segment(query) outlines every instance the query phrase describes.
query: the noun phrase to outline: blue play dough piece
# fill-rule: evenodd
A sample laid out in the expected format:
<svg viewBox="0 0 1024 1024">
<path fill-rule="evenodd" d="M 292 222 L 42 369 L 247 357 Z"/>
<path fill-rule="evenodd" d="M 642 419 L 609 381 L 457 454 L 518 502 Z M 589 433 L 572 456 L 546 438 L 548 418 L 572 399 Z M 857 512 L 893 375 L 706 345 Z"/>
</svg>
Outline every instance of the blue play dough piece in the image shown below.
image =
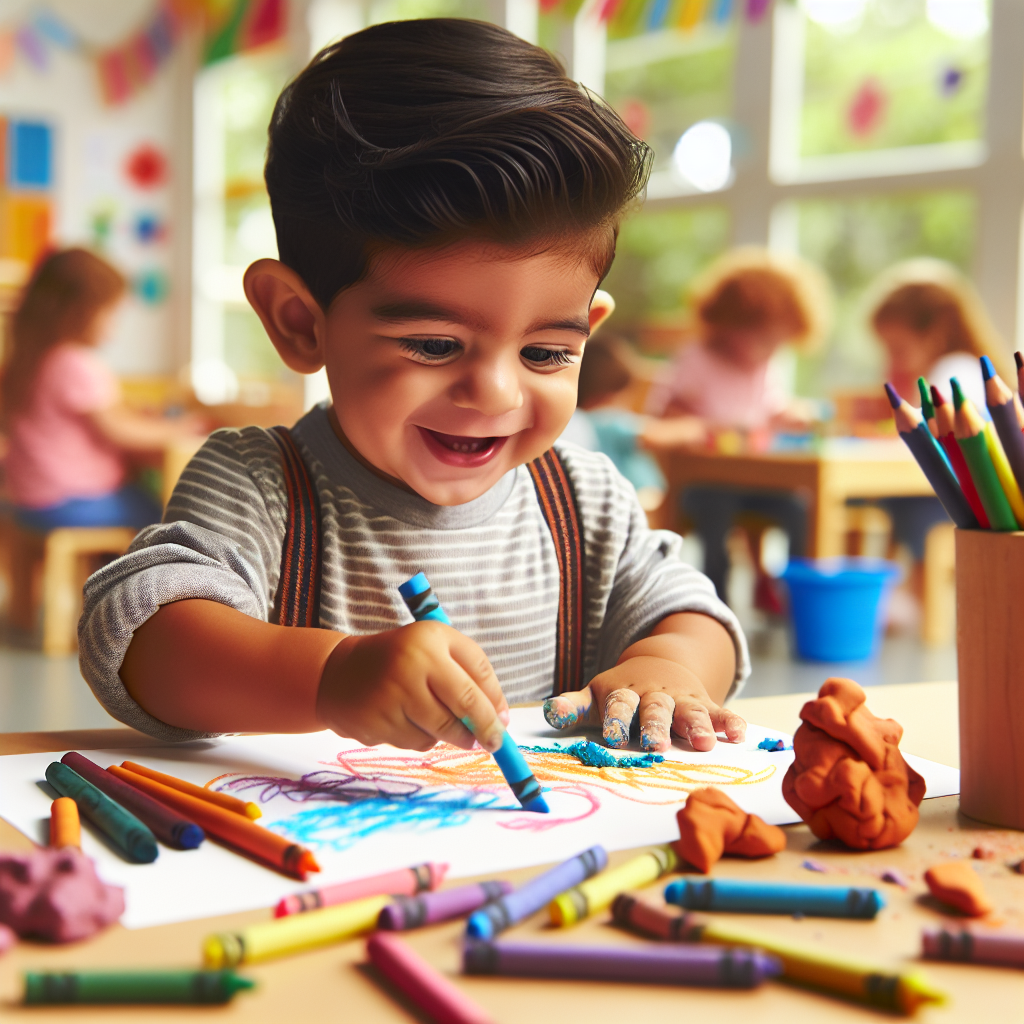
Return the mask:
<svg viewBox="0 0 1024 1024">
<path fill-rule="evenodd" d="M 783 740 L 778 738 L 764 738 L 758 745 L 758 749 L 760 749 L 772 752 L 776 752 L 792 748 L 786 746 Z"/>
<path fill-rule="evenodd" d="M 584 766 L 596 768 L 610 767 L 619 768 L 649 768 L 665 760 L 663 755 L 652 753 L 617 757 L 609 752 L 605 747 L 588 740 L 582 740 L 566 747 L 558 747 L 534 746 L 521 748 L 532 752 L 561 753 L 574 757 Z"/>
</svg>

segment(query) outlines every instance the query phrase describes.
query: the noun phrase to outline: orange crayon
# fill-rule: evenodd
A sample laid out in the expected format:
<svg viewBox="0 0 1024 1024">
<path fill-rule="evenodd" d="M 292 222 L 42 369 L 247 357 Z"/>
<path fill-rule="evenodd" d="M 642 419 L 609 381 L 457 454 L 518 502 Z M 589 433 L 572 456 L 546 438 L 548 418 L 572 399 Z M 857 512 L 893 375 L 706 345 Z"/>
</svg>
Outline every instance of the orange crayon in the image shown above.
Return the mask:
<svg viewBox="0 0 1024 1024">
<path fill-rule="evenodd" d="M 107 770 L 120 779 L 180 812 L 202 827 L 208 836 L 254 856 L 281 871 L 305 880 L 309 872 L 319 872 L 320 868 L 311 852 L 303 847 L 254 823 L 248 818 L 214 805 L 204 800 L 123 767 L 111 766 Z"/>
<path fill-rule="evenodd" d="M 80 820 L 77 805 L 73 799 L 66 797 L 60 797 L 51 803 L 50 834 L 50 846 L 54 848 L 73 847 L 80 848 L 81 842 L 81 831 Z"/>
<path fill-rule="evenodd" d="M 233 813 L 252 819 L 257 819 L 262 816 L 261 810 L 255 803 L 243 801 L 231 795 L 207 789 L 136 763 L 125 760 L 120 767 L 192 796 L 206 801 Z"/>
</svg>

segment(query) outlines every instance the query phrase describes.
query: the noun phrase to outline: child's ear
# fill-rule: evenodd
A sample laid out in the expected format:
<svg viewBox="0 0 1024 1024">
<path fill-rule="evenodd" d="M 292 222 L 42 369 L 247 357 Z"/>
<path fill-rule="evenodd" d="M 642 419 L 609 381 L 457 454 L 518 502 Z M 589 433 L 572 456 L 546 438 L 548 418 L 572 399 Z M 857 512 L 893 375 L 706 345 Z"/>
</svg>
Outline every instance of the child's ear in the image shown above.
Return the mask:
<svg viewBox="0 0 1024 1024">
<path fill-rule="evenodd" d="M 303 374 L 312 374 L 325 365 L 324 337 L 326 333 L 324 312 L 299 275 L 279 261 L 271 259 L 261 259 L 248 266 L 244 276 L 244 288 L 247 299 L 259 317 L 278 354 L 290 369 Z"/>
<path fill-rule="evenodd" d="M 611 294 L 599 289 L 595 293 L 591 303 L 589 314 L 589 324 L 592 335 L 602 323 L 614 312 L 615 302 Z"/>
</svg>

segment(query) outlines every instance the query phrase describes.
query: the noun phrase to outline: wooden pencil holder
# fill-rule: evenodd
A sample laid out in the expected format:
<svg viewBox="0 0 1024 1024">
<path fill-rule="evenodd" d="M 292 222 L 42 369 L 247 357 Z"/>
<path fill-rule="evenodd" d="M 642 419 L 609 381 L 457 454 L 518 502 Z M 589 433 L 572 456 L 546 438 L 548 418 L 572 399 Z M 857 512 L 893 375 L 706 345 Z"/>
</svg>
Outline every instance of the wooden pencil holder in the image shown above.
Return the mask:
<svg viewBox="0 0 1024 1024">
<path fill-rule="evenodd" d="M 956 530 L 956 571 L 960 760 L 961 779 L 960 808 L 969 817 L 998 826 L 1024 830 L 1024 532 L 1002 532 Z"/>
</svg>

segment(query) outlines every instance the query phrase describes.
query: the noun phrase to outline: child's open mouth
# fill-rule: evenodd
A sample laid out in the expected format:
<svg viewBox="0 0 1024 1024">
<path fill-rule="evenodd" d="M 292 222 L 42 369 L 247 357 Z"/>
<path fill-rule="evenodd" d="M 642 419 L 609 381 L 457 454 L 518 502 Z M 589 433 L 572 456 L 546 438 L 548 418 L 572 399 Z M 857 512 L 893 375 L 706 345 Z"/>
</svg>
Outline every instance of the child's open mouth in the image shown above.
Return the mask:
<svg viewBox="0 0 1024 1024">
<path fill-rule="evenodd" d="M 478 437 L 448 434 L 422 427 L 417 427 L 431 453 L 441 461 L 449 465 L 470 468 L 486 464 L 500 451 L 507 439 L 507 436 L 493 437 Z"/>
</svg>

